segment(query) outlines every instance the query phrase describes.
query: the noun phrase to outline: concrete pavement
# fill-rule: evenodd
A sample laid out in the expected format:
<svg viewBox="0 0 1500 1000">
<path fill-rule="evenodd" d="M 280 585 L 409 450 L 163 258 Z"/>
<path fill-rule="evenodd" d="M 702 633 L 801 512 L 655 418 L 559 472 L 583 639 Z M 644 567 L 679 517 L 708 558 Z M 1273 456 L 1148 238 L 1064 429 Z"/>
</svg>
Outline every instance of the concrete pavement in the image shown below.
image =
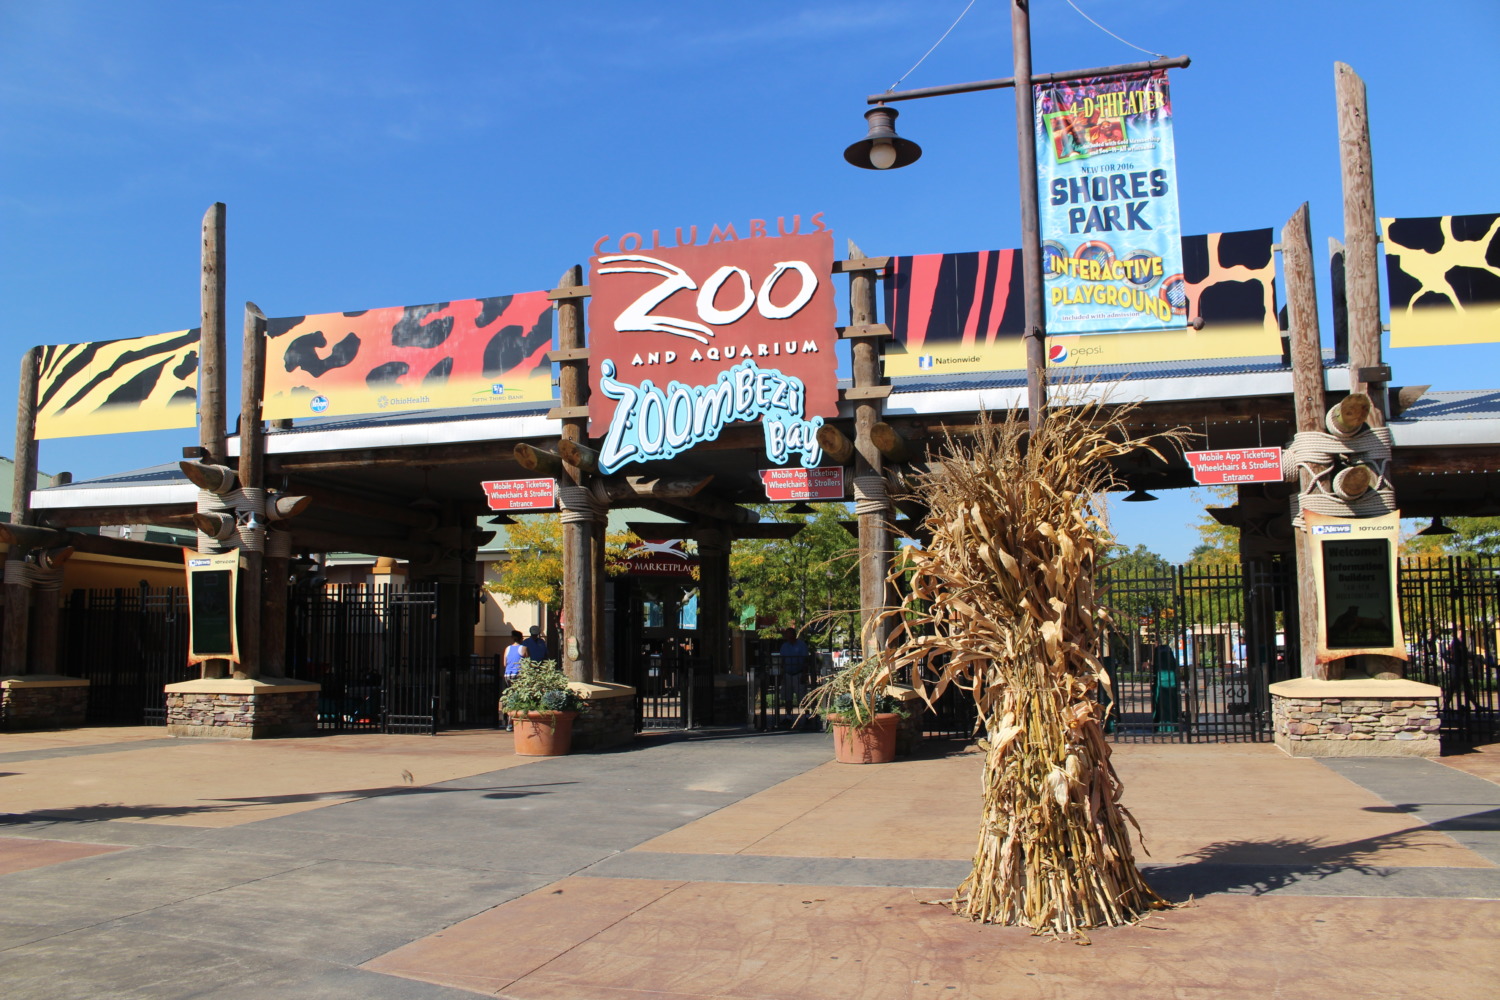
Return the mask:
<svg viewBox="0 0 1500 1000">
<path fill-rule="evenodd" d="M 263 742 L 162 740 L 160 728 L 0 735 L 0 994 L 10 1000 L 77 998 L 402 997 L 647 998 L 1174 997 L 1493 997 L 1500 989 L 1500 748 L 1440 761 L 1291 760 L 1269 745 L 1121 745 L 1115 757 L 1152 854 L 1142 859 L 1155 886 L 1185 905 L 1130 928 L 1094 931 L 1089 949 L 964 921 L 937 904 L 966 873 L 979 808 L 979 755 L 946 747 L 888 766 L 833 765 L 827 736 L 805 733 L 650 736 L 621 751 L 546 760 L 514 758 L 504 732 L 453 733 L 436 737 L 353 735 Z"/>
</svg>

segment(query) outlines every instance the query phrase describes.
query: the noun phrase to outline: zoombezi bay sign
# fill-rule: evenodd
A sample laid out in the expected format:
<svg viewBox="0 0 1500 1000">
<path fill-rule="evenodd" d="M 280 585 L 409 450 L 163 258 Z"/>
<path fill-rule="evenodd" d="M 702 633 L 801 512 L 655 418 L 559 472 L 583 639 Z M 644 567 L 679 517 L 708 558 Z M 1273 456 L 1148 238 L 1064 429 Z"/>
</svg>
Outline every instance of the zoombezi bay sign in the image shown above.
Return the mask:
<svg viewBox="0 0 1500 1000">
<path fill-rule="evenodd" d="M 721 238 L 702 245 L 668 247 L 632 245 L 610 253 L 602 241 L 591 263 L 589 325 L 591 395 L 589 400 L 590 436 L 603 439 L 599 463 L 606 474 L 631 463 L 664 460 L 717 437 L 728 423 L 760 420 L 768 459 L 779 466 L 795 458 L 806 467 L 818 466 L 822 454 L 815 436 L 825 417 L 837 414 L 835 303 L 832 287 L 833 245 L 831 233 L 817 220 L 817 233 L 767 236 L 763 226 L 747 239 Z"/>
</svg>

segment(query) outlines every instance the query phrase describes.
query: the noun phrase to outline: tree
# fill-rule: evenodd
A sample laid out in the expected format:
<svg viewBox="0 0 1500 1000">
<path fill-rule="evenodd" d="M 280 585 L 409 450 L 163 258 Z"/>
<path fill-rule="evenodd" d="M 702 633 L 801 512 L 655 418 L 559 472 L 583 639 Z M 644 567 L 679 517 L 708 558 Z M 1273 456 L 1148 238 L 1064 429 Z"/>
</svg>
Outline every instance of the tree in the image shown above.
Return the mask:
<svg viewBox="0 0 1500 1000">
<path fill-rule="evenodd" d="M 770 636 L 785 627 L 808 628 L 825 638 L 830 648 L 836 643 L 851 644 L 858 627 L 859 591 L 857 545 L 840 522 L 849 517 L 846 505 L 839 503 L 814 504 L 814 514 L 790 514 L 778 505 L 757 505 L 763 520 L 804 524 L 802 530 L 790 540 L 736 540 L 731 552 L 731 608 L 736 621 L 751 608 L 757 617 L 773 620 L 760 634 Z M 829 621 L 828 614 L 849 611 L 854 623 Z"/>
<path fill-rule="evenodd" d="M 1418 556 L 1500 556 L 1500 517 L 1460 517 L 1444 518 L 1444 522 L 1455 533 L 1447 535 L 1426 535 L 1410 534 L 1402 539 L 1404 554 Z M 1416 522 L 1419 528 L 1425 528 L 1427 524 Z"/>
<path fill-rule="evenodd" d="M 1201 539 L 1190 554 L 1189 563 L 1195 566 L 1219 566 L 1240 565 L 1240 531 L 1238 527 L 1221 524 L 1205 511 L 1194 526 Z M 1232 486 L 1215 486 L 1206 488 L 1217 506 L 1231 506 L 1237 502 L 1238 490 Z"/>
<path fill-rule="evenodd" d="M 563 586 L 563 536 L 560 516 L 555 513 L 519 516 L 508 528 L 507 550 L 510 557 L 493 564 L 497 579 L 485 583 L 487 589 L 515 600 L 541 603 L 556 609 L 560 604 Z M 639 543 L 639 539 L 627 530 L 606 534 L 606 571 L 612 576 L 625 572 L 625 553 L 630 546 Z"/>
</svg>

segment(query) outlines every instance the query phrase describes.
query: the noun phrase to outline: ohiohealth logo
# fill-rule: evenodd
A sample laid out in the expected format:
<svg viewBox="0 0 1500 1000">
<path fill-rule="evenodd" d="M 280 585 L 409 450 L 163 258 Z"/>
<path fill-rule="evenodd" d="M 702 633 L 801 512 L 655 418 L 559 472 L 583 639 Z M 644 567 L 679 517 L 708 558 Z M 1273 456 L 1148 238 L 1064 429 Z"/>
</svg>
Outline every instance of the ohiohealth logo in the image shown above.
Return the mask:
<svg viewBox="0 0 1500 1000">
<path fill-rule="evenodd" d="M 322 395 L 314 396 L 310 401 L 310 409 L 315 413 L 322 413 L 329 407 L 329 401 L 327 397 Z"/>
<path fill-rule="evenodd" d="M 934 367 L 934 358 L 931 354 L 918 357 L 918 369 L 929 370 Z"/>
<path fill-rule="evenodd" d="M 1068 360 L 1069 353 L 1065 345 L 1059 344 L 1054 344 L 1049 347 L 1048 352 L 1048 362 L 1054 364 L 1059 364 Z"/>
</svg>

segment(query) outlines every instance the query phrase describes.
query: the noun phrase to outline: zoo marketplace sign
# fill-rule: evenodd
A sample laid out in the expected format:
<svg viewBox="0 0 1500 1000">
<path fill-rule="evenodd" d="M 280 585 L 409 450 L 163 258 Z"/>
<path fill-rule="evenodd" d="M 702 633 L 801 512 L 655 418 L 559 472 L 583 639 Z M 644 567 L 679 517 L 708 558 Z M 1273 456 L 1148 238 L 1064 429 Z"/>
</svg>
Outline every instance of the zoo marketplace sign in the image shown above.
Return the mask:
<svg viewBox="0 0 1500 1000">
<path fill-rule="evenodd" d="M 1187 323 L 1171 106 L 1165 69 L 1130 74 L 1059 81 L 1033 87 L 1044 277 L 1047 290 L 1047 334 L 1087 334 L 1182 329 Z"/>
<path fill-rule="evenodd" d="M 727 424 L 759 420 L 764 432 L 767 459 L 779 466 L 794 460 L 811 469 L 823 458 L 815 436 L 824 419 L 837 414 L 835 302 L 832 286 L 833 244 L 831 232 L 817 220 L 818 232 L 715 240 L 703 245 L 663 247 L 622 240 L 613 252 L 602 244 L 590 267 L 589 345 L 590 359 L 589 435 L 601 439 L 599 468 L 607 474 L 632 463 L 665 460 L 717 437 Z"/>
</svg>

